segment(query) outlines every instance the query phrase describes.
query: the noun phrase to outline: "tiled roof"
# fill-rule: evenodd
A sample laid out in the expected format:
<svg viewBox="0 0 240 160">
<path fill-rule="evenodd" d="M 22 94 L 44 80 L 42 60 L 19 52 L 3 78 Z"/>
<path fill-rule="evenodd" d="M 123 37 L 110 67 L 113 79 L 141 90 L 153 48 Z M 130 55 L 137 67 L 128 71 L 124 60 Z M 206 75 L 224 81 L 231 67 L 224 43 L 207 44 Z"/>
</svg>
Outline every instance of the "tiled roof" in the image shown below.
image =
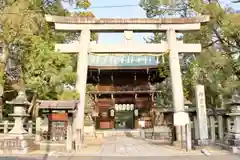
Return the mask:
<svg viewBox="0 0 240 160">
<path fill-rule="evenodd" d="M 40 109 L 75 109 L 77 105 L 80 102 L 76 100 L 65 101 L 67 100 L 38 100 L 38 102 L 40 105 Z"/>
</svg>

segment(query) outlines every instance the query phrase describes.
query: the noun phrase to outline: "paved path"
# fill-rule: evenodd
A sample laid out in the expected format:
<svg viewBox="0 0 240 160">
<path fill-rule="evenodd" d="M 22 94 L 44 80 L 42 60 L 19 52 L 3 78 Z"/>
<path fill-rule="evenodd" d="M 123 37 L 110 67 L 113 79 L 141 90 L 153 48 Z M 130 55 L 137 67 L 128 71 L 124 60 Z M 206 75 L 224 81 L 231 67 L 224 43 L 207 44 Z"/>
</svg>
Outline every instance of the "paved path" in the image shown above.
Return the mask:
<svg viewBox="0 0 240 160">
<path fill-rule="evenodd" d="M 219 151 L 210 151 L 211 156 L 207 156 L 203 155 L 200 151 L 195 151 L 187 152 L 165 145 L 155 145 L 148 142 L 144 140 L 137 139 L 130 137 L 109 137 L 100 148 L 97 152 L 95 151 L 90 151 L 90 149 L 88 153 L 85 149 L 84 153 L 75 154 L 65 153 L 57 153 L 46 156 L 35 156 L 27 158 L 18 158 L 18 160 L 124 160 L 140 160 L 138 159 L 147 160 L 203 160 L 240 160 L 240 156 L 230 154 L 229 152 L 223 150 Z M 13 160 L 13 158 L 5 158 L 4 160 Z M 0 160 L 3 160 L 1 157 Z"/>
<path fill-rule="evenodd" d="M 183 150 L 177 149 L 175 147 L 171 147 L 167 145 L 156 145 L 146 141 L 146 140 L 137 139 L 132 137 L 109 137 L 102 146 L 98 153 L 93 154 L 96 156 L 104 156 L 102 157 L 111 156 L 129 156 L 133 157 L 140 156 L 148 156 L 146 157 L 152 156 L 150 157 L 159 156 L 177 156 L 196 155 L 201 155 L 203 154 L 199 151 L 195 151 L 187 152 Z M 215 151 L 210 154 L 214 155 L 218 155 L 220 154 L 222 155 L 229 154 L 227 153 L 229 152 L 221 150 L 223 151 Z M 88 155 L 90 154 L 85 151 L 85 153 L 81 153 L 78 155 Z"/>
</svg>

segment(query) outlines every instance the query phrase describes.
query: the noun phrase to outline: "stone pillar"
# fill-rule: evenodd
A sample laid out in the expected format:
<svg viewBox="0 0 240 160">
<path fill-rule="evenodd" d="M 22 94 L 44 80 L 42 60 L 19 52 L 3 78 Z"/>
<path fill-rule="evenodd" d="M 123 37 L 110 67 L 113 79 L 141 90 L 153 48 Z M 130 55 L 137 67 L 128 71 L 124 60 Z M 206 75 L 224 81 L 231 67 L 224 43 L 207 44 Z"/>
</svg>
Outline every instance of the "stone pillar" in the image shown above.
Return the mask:
<svg viewBox="0 0 240 160">
<path fill-rule="evenodd" d="M 176 34 L 175 30 L 171 29 L 167 30 L 167 39 L 169 50 L 169 60 L 170 70 L 172 85 L 173 104 L 174 110 L 174 114 L 181 112 L 184 112 L 185 108 L 184 107 L 184 100 L 183 89 L 181 73 L 180 65 L 179 61 L 178 48 L 176 48 Z M 176 126 L 177 141 L 181 141 L 182 137 L 181 136 L 181 126 Z M 184 134 L 183 138 L 185 139 L 185 128 L 183 125 L 183 134 Z M 181 119 L 177 120 L 176 119 L 173 121 L 181 121 Z"/>
<path fill-rule="evenodd" d="M 9 123 L 6 119 L 4 122 L 4 133 L 8 133 L 8 123 Z"/>
<path fill-rule="evenodd" d="M 81 32 L 79 49 L 77 69 L 77 75 L 76 88 L 80 95 L 80 103 L 78 103 L 77 107 L 76 122 L 78 122 L 74 124 L 76 124 L 76 148 L 77 150 L 80 149 L 83 142 L 84 132 L 84 111 L 85 105 L 86 85 L 87 81 L 88 65 L 88 51 L 90 40 L 90 30 L 86 28 L 81 31 Z"/>
<path fill-rule="evenodd" d="M 222 141 L 224 139 L 224 135 L 223 122 L 223 118 L 220 114 L 217 118 L 218 118 L 218 127 L 219 139 Z"/>
<path fill-rule="evenodd" d="M 186 125 L 186 150 L 189 151 L 192 149 L 192 139 L 191 128 L 191 124 L 192 123 Z"/>
<path fill-rule="evenodd" d="M 215 124 L 215 120 L 214 116 L 210 116 L 209 119 L 210 128 L 211 140 L 213 142 L 215 142 L 216 138 Z"/>
<path fill-rule="evenodd" d="M 194 134 L 195 132 L 194 137 L 195 135 L 194 139 L 197 140 L 199 139 L 199 132 L 198 127 L 199 129 L 198 125 L 197 116 L 194 116 L 194 120 L 193 118 L 194 122 Z"/>
<path fill-rule="evenodd" d="M 28 134 L 30 134 L 31 136 L 33 127 L 33 122 L 30 120 L 28 123 Z"/>
<path fill-rule="evenodd" d="M 67 128 L 67 134 L 66 147 L 67 151 L 71 151 L 73 149 L 72 146 L 73 142 L 72 144 L 73 140 L 72 125 L 72 120 L 73 119 L 69 118 Z"/>
<path fill-rule="evenodd" d="M 208 145 L 209 138 L 208 135 L 208 122 L 206 109 L 205 96 L 204 86 L 199 84 L 197 85 L 196 86 L 196 90 L 195 97 L 196 95 L 197 113 L 198 126 L 199 136 L 198 145 Z"/>
<path fill-rule="evenodd" d="M 227 120 L 227 131 L 230 132 L 232 127 L 232 121 L 230 117 L 228 117 Z"/>
<path fill-rule="evenodd" d="M 40 136 L 41 128 L 41 117 L 36 117 L 36 125 L 35 123 L 36 127 L 35 140 L 37 142 L 39 142 L 41 139 L 41 134 Z"/>
</svg>

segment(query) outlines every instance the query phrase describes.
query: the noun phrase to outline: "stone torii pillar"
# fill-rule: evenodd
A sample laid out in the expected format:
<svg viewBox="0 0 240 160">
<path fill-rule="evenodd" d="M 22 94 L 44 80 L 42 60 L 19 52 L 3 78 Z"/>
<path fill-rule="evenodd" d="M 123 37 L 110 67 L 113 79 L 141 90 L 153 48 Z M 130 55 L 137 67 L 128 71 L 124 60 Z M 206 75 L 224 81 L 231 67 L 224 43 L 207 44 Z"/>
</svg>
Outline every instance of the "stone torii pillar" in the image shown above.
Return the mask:
<svg viewBox="0 0 240 160">
<path fill-rule="evenodd" d="M 79 49 L 77 65 L 77 71 L 76 90 L 79 92 L 80 96 L 79 98 L 80 102 L 81 103 L 78 103 L 76 116 L 74 122 L 75 120 L 75 127 L 76 131 L 75 135 L 76 145 L 76 149 L 78 150 L 80 149 L 83 142 L 84 134 L 84 117 L 85 97 L 87 80 L 88 66 L 88 50 L 90 42 L 90 31 L 88 28 L 84 28 L 86 29 L 81 30 L 81 33 L 79 41 Z"/>
<path fill-rule="evenodd" d="M 175 30 L 171 29 L 170 29 L 168 30 L 167 31 L 167 40 L 169 51 L 169 62 L 170 72 L 172 84 L 172 94 L 173 100 L 174 114 L 177 114 L 181 112 L 185 112 L 183 88 L 181 72 L 180 66 L 179 59 L 178 47 L 185 47 L 183 46 L 178 46 L 176 38 L 176 34 Z M 186 126 L 183 124 L 180 126 L 176 126 L 176 133 L 177 141 L 182 141 L 186 139 L 185 136 L 180 135 L 183 134 L 185 135 L 185 131 L 181 132 L 181 126 L 183 130 L 183 128 Z M 175 121 L 178 122 L 183 120 L 181 119 L 186 119 L 187 118 L 174 116 L 174 123 Z M 176 118 L 180 118 L 180 119 L 176 119 Z M 184 115 L 188 116 L 187 114 Z M 182 138 L 183 136 L 183 140 Z"/>
</svg>

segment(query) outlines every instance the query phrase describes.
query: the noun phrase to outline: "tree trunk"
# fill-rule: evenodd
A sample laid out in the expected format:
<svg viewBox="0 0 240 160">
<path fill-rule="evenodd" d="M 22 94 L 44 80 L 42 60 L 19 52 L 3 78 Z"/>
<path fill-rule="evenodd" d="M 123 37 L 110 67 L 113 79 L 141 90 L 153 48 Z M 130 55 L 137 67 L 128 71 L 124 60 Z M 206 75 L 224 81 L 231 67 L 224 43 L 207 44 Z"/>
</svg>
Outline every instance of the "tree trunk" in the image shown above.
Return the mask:
<svg viewBox="0 0 240 160">
<path fill-rule="evenodd" d="M 3 99 L 1 95 L 0 98 L 0 122 L 3 118 Z"/>
</svg>

